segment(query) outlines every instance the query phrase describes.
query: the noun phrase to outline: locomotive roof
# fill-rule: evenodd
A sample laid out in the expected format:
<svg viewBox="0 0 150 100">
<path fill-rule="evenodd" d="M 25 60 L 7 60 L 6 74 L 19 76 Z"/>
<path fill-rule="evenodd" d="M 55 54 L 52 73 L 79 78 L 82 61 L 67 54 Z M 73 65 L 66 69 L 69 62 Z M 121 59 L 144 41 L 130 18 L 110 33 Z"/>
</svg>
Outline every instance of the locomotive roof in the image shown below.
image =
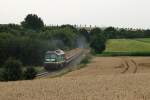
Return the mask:
<svg viewBox="0 0 150 100">
<path fill-rule="evenodd" d="M 55 51 L 47 51 L 47 53 L 59 55 L 64 55 L 65 54 L 63 50 L 59 49 Z"/>
</svg>

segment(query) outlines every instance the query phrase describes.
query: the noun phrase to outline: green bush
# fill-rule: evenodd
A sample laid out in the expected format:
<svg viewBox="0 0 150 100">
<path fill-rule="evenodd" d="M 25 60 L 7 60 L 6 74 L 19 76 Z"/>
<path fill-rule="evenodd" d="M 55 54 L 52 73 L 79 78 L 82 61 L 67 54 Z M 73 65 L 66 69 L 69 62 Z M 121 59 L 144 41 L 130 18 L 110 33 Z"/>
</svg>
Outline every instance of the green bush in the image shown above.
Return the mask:
<svg viewBox="0 0 150 100">
<path fill-rule="evenodd" d="M 101 53 L 105 50 L 106 44 L 106 42 L 107 40 L 105 36 L 102 32 L 100 28 L 95 28 L 91 30 L 90 35 L 90 46 L 93 50 L 95 53 Z"/>
<path fill-rule="evenodd" d="M 24 78 L 27 80 L 31 80 L 35 78 L 37 73 L 35 69 L 32 67 L 28 67 L 24 73 Z"/>
<path fill-rule="evenodd" d="M 2 75 L 3 81 L 14 81 L 21 80 L 23 77 L 22 65 L 20 61 L 18 60 L 14 60 L 16 59 L 9 58 L 5 63 L 3 67 L 4 67 L 3 72 L 2 70 Z"/>
<path fill-rule="evenodd" d="M 0 68 L 0 81 L 2 81 L 2 68 Z"/>
<path fill-rule="evenodd" d="M 102 54 L 98 54 L 98 56 L 150 56 L 150 52 L 103 52 Z"/>
</svg>

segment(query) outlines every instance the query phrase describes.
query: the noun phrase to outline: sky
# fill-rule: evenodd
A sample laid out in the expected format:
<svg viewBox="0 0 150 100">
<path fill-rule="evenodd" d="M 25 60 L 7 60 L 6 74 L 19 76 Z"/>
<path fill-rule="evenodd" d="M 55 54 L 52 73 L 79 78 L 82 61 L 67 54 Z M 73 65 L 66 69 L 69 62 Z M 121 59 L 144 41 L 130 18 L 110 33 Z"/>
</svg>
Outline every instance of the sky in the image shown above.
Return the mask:
<svg viewBox="0 0 150 100">
<path fill-rule="evenodd" d="M 150 0 L 0 0 L 0 24 L 4 24 L 13 23 L 19 24 L 24 19 L 27 14 L 36 14 L 43 19 L 43 20 L 46 25 L 55 24 L 60 24 L 58 25 L 67 24 L 76 24 L 81 25 L 79 24 L 85 25 L 83 24 L 90 25 L 94 25 L 102 27 L 106 27 L 110 26 L 128 28 L 142 28 L 146 29 L 149 28 L 150 30 Z"/>
</svg>

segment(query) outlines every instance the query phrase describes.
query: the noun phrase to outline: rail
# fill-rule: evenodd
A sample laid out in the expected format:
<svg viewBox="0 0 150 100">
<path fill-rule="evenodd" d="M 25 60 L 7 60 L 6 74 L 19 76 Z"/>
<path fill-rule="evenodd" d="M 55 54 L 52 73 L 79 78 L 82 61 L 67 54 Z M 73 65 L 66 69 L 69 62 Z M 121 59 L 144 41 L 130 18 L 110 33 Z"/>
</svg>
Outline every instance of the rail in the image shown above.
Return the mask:
<svg viewBox="0 0 150 100">
<path fill-rule="evenodd" d="M 66 53 L 67 57 L 67 60 L 66 58 L 65 62 L 67 65 L 71 62 L 76 59 L 84 53 L 84 49 L 80 49 L 78 48 L 73 50 L 72 50 Z M 46 71 L 41 73 L 40 73 L 36 75 L 37 78 L 41 78 L 47 76 L 51 74 L 51 72 Z M 66 65 L 66 67 L 67 67 L 67 66 Z"/>
<path fill-rule="evenodd" d="M 38 78 L 46 76 L 50 74 L 50 73 L 46 71 L 47 72 L 43 72 L 36 75 L 37 78 L 38 76 Z"/>
</svg>

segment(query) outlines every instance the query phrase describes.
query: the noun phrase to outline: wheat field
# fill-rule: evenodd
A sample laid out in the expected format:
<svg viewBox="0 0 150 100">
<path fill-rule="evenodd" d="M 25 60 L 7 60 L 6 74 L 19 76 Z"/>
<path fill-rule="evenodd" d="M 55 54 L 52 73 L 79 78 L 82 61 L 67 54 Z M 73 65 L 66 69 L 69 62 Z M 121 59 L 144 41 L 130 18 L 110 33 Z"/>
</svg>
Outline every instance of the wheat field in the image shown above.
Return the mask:
<svg viewBox="0 0 150 100">
<path fill-rule="evenodd" d="M 150 73 L 150 57 L 95 57 L 91 62 L 91 63 L 87 65 L 87 67 L 80 70 L 74 71 L 64 76 L 68 76 L 72 77 L 79 76 L 96 75 L 116 75 L 125 74 L 146 73 Z"/>
<path fill-rule="evenodd" d="M 88 66 L 84 68 L 83 69 L 71 72 L 61 77 L 45 79 L 40 79 L 29 81 L 7 82 L 1 82 L 0 85 L 0 100 L 150 100 L 150 66 L 150 57 L 101 57 L 97 57 L 92 60 L 90 64 L 86 65 Z"/>
</svg>

